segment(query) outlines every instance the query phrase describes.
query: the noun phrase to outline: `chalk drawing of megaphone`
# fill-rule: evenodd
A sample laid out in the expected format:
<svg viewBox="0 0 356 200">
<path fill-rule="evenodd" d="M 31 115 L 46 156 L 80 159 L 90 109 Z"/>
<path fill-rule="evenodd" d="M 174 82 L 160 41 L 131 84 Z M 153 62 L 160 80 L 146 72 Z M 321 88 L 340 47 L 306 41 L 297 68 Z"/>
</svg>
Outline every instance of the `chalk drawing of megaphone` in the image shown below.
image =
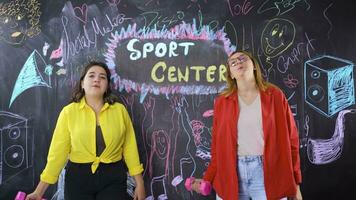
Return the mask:
<svg viewBox="0 0 356 200">
<path fill-rule="evenodd" d="M 51 88 L 51 81 L 50 77 L 52 74 L 53 67 L 51 65 L 47 65 L 43 58 L 38 52 L 37 50 L 34 50 L 28 58 L 22 68 L 18 76 L 13 89 L 12 95 L 10 100 L 9 107 L 10 108 L 15 99 L 22 93 L 26 90 L 30 88 L 35 87 L 42 86 Z"/>
</svg>

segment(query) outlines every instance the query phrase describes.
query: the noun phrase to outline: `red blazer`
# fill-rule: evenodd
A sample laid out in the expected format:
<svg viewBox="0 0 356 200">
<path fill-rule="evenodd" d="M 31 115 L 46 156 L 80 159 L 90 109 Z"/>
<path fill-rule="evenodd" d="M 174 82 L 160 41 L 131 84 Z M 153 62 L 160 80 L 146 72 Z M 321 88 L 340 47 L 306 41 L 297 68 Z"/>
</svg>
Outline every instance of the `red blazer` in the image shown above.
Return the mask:
<svg viewBox="0 0 356 200">
<path fill-rule="evenodd" d="M 262 112 L 263 130 L 265 143 L 263 160 L 264 170 L 264 179 L 266 194 L 268 200 L 278 200 L 284 197 L 296 195 L 297 184 L 301 183 L 301 177 L 299 151 L 299 140 L 296 125 L 286 98 L 281 90 L 271 85 L 266 91 L 261 91 L 260 93 Z M 214 111 L 213 128 L 211 152 L 212 157 L 209 165 L 204 175 L 203 179 L 212 183 L 215 190 L 220 197 L 224 200 L 238 200 L 238 180 L 236 168 L 237 154 L 237 122 L 239 117 L 238 98 L 236 92 L 227 97 L 221 95 L 216 98 L 214 105 Z"/>
</svg>

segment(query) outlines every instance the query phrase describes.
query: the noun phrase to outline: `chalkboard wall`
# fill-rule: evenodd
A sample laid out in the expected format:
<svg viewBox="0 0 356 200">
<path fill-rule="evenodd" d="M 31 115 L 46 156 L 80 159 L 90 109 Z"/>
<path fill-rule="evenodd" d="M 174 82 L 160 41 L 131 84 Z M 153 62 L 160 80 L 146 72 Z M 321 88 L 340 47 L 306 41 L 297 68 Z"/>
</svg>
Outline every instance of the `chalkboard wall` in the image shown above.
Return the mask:
<svg viewBox="0 0 356 200">
<path fill-rule="evenodd" d="M 184 190 L 184 180 L 189 176 L 201 177 L 211 158 L 210 151 L 213 100 L 225 85 L 226 57 L 236 49 L 250 51 L 259 59 L 265 79 L 279 86 L 284 92 L 291 107 L 299 129 L 303 180 L 301 187 L 304 199 L 345 199 L 352 196 L 356 180 L 356 121 L 354 63 L 356 59 L 356 31 L 353 1 L 311 0 L 217 0 L 81 0 L 73 1 L 15 0 L 0 2 L 0 200 L 13 199 L 18 191 L 32 192 L 39 180 L 39 176 L 45 165 L 48 149 L 57 117 L 63 106 L 69 103 L 70 93 L 84 65 L 91 60 L 99 60 L 107 63 L 111 70 L 116 93 L 129 112 L 135 128 L 141 161 L 144 165 L 144 176 L 147 199 L 215 199 L 215 194 L 205 197 Z M 63 199 L 63 171 L 57 184 L 49 188 L 45 195 L 46 199 Z M 133 179 L 128 178 L 128 192 L 133 193 Z"/>
</svg>

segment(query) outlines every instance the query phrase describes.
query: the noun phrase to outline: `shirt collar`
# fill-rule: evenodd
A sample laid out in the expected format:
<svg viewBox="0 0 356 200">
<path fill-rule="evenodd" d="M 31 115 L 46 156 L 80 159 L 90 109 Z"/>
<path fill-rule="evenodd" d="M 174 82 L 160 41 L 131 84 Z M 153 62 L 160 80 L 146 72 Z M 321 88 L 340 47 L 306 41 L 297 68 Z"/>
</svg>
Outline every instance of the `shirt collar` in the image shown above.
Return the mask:
<svg viewBox="0 0 356 200">
<path fill-rule="evenodd" d="M 105 102 L 101 110 L 102 111 L 108 108 L 109 107 L 109 103 Z"/>
<path fill-rule="evenodd" d="M 237 90 L 235 90 L 235 91 L 231 93 L 231 94 L 226 97 L 228 99 L 237 101 Z"/>
<path fill-rule="evenodd" d="M 86 102 L 84 97 L 82 97 L 79 103 L 79 108 L 82 109 L 83 109 L 86 104 Z"/>
<path fill-rule="evenodd" d="M 84 97 L 82 97 L 79 103 L 79 108 L 82 109 L 87 105 Z M 106 102 L 105 102 L 101 110 L 102 111 L 108 108 L 109 106 L 110 105 Z"/>
<path fill-rule="evenodd" d="M 237 90 L 235 90 L 235 91 L 226 97 L 224 98 L 228 98 L 226 99 L 237 101 L 238 99 Z M 260 90 L 260 94 L 259 94 L 262 98 L 262 96 L 264 97 L 268 95 L 271 95 L 271 90 L 272 89 L 268 88 L 264 91 Z"/>
</svg>

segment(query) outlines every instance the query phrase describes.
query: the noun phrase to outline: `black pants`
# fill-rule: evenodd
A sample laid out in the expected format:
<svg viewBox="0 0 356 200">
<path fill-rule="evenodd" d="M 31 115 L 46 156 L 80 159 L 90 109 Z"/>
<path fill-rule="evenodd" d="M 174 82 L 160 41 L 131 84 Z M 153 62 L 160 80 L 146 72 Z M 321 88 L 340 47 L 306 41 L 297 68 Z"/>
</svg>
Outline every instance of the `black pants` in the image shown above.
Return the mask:
<svg viewBox="0 0 356 200">
<path fill-rule="evenodd" d="M 126 169 L 123 161 L 119 161 L 115 163 L 106 164 L 100 163 L 98 168 L 96 172 L 92 175 L 91 168 L 91 163 L 85 164 L 74 163 L 69 161 L 66 168 L 65 181 L 64 194 L 65 200 L 122 200 L 131 199 L 127 193 L 127 186 L 126 179 L 127 181 Z"/>
</svg>

